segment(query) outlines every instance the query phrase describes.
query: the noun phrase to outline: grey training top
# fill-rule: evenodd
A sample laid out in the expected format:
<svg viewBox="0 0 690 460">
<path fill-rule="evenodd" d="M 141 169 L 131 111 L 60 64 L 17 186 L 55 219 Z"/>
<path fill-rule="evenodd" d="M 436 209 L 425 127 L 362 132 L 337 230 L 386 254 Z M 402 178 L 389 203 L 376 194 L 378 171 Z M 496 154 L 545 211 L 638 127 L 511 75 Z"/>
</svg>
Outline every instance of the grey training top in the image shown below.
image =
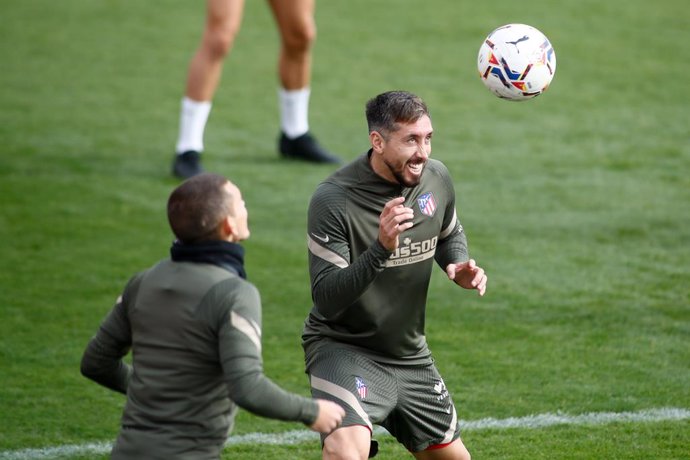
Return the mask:
<svg viewBox="0 0 690 460">
<path fill-rule="evenodd" d="M 369 162 L 370 151 L 336 172 L 318 186 L 311 200 L 308 213 L 308 247 L 313 306 L 305 322 L 303 339 L 308 367 L 322 340 L 335 341 L 380 362 L 408 365 L 432 362 L 425 336 L 425 314 L 427 293 L 434 259 L 443 269 L 449 263 L 468 260 L 466 238 L 456 213 L 454 187 L 446 167 L 439 161 L 429 159 L 417 186 L 409 188 L 385 180 L 373 171 Z M 378 241 L 379 217 L 386 202 L 398 196 L 405 196 L 405 205 L 414 209 L 414 226 L 400 235 L 400 245 L 394 253 L 389 252 Z"/>
<path fill-rule="evenodd" d="M 111 389 L 126 393 L 127 399 L 122 419 L 122 428 L 113 450 L 113 458 L 141 459 L 218 459 L 232 424 L 238 406 L 260 416 L 313 424 L 319 408 L 314 400 L 283 391 L 263 374 L 261 351 L 261 305 L 258 291 L 251 283 L 220 267 L 212 264 L 164 260 L 148 270 L 132 277 L 123 294 L 89 343 L 82 359 L 82 371 L 86 376 Z M 133 368 L 121 360 L 132 347 Z"/>
</svg>

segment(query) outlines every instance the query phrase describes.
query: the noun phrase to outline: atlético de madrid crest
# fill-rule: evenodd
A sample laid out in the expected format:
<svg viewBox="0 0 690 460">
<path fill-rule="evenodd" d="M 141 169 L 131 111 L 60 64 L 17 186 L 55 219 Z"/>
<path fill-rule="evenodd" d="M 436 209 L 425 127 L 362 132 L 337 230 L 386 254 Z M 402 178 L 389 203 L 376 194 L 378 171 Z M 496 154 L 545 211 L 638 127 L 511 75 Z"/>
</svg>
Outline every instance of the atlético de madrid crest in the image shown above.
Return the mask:
<svg viewBox="0 0 690 460">
<path fill-rule="evenodd" d="M 363 400 L 367 397 L 368 391 L 367 387 L 364 381 L 361 377 L 356 376 L 355 379 L 356 388 L 359 395 L 362 400 Z"/>
<path fill-rule="evenodd" d="M 436 210 L 437 206 L 434 196 L 431 192 L 426 192 L 417 198 L 417 202 L 422 213 L 428 216 L 433 216 Z"/>
</svg>

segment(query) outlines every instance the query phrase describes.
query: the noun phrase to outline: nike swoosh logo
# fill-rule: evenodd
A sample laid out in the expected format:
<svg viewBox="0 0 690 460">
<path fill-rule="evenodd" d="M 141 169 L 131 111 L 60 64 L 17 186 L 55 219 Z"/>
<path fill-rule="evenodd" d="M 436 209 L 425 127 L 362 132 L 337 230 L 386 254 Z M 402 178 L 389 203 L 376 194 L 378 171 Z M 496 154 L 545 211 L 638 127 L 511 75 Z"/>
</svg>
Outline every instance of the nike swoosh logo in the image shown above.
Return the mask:
<svg viewBox="0 0 690 460">
<path fill-rule="evenodd" d="M 313 236 L 324 243 L 328 243 L 329 241 L 329 236 L 327 235 L 323 237 L 320 236 L 313 233 L 312 232 L 312 236 Z"/>
</svg>

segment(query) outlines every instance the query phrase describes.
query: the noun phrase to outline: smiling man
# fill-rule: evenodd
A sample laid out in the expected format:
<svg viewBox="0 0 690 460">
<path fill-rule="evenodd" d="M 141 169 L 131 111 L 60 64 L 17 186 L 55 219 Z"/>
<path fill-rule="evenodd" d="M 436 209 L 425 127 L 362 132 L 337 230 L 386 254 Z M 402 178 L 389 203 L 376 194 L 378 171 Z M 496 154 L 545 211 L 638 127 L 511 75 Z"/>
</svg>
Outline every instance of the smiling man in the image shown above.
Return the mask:
<svg viewBox="0 0 690 460">
<path fill-rule="evenodd" d="M 336 172 L 319 185 L 312 198 L 308 213 L 308 248 L 313 306 L 306 320 L 303 335 L 306 363 L 313 396 L 339 402 L 347 411 L 340 429 L 322 437 L 324 459 L 364 458 L 375 455 L 375 443 L 370 441 L 374 423 L 383 426 L 418 459 L 469 459 L 470 455 L 461 440 L 456 409 L 427 345 L 424 328 L 427 293 L 434 261 L 444 269 L 448 277 L 461 287 L 484 294 L 487 281 L 485 273 L 468 255 L 466 238 L 455 209 L 455 190 L 447 169 L 441 162 L 430 159 L 433 129 L 427 105 L 416 95 L 401 90 L 379 94 L 366 104 L 370 150 Z"/>
</svg>

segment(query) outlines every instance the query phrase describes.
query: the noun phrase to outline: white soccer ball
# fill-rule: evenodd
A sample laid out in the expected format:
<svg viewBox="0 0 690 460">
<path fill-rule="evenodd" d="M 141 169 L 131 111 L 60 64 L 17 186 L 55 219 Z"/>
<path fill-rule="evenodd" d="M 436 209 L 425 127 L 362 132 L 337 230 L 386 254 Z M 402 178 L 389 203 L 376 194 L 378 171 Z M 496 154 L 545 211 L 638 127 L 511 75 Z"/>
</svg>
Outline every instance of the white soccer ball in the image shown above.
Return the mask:
<svg viewBox="0 0 690 460">
<path fill-rule="evenodd" d="M 520 101 L 534 98 L 546 90 L 553 79 L 556 69 L 556 54 L 551 44 L 544 34 L 535 28 L 524 24 L 508 24 L 496 29 L 487 36 L 479 50 L 477 63 L 480 76 L 484 85 L 498 97 L 514 101 Z"/>
</svg>

